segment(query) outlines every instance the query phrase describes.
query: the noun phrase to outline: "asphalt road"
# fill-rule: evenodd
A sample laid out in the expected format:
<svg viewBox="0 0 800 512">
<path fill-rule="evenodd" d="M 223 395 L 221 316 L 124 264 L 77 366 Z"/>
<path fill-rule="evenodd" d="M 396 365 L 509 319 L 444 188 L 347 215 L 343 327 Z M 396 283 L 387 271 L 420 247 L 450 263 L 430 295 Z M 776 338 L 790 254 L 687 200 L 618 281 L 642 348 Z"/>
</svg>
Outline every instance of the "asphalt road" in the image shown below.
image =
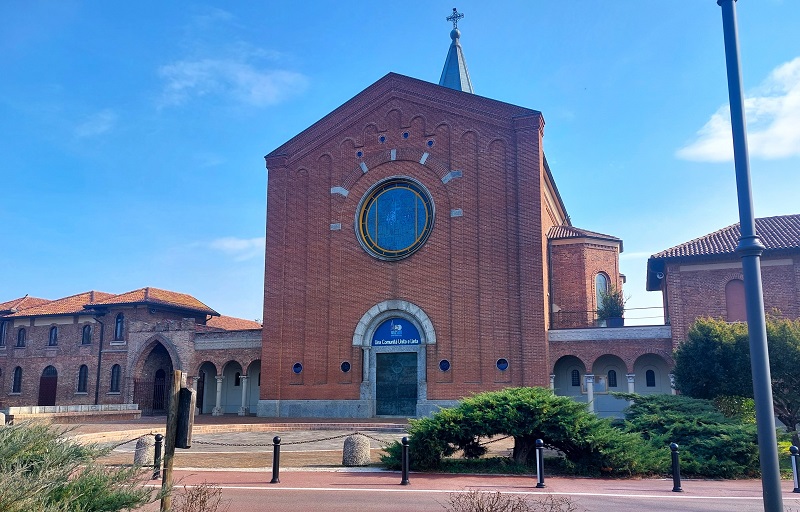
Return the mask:
<svg viewBox="0 0 800 512">
<path fill-rule="evenodd" d="M 447 510 L 453 494 L 477 491 L 524 497 L 529 500 L 540 500 L 551 494 L 556 497 L 567 497 L 579 506 L 578 510 L 607 512 L 678 511 L 696 512 L 719 511 L 754 512 L 763 510 L 760 480 L 715 481 L 683 480 L 684 493 L 673 493 L 671 480 L 658 479 L 634 480 L 615 480 L 559 478 L 548 479 L 546 489 L 535 489 L 535 479 L 519 476 L 489 476 L 438 474 L 411 474 L 409 486 L 400 486 L 400 474 L 393 472 L 307 471 L 288 470 L 281 472 L 279 484 L 269 484 L 272 474 L 261 471 L 199 471 L 193 472 L 175 471 L 179 493 L 182 485 L 191 486 L 206 482 L 221 486 L 224 500 L 231 502 L 228 511 L 303 511 L 405 512 Z M 783 482 L 784 506 L 787 511 L 800 509 L 800 494 L 793 494 L 791 482 Z"/>
</svg>

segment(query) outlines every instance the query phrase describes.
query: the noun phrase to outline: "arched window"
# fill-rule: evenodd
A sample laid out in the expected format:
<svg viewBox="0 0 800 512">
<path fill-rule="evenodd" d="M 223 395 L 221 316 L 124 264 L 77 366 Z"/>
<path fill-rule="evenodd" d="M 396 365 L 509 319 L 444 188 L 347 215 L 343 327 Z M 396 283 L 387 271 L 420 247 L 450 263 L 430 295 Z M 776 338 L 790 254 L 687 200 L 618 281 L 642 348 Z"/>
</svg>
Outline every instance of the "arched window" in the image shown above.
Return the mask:
<svg viewBox="0 0 800 512">
<path fill-rule="evenodd" d="M 609 284 L 608 277 L 603 273 L 597 273 L 595 280 L 596 302 L 595 308 L 598 310 L 602 302 L 602 297 L 609 291 L 608 284 Z"/>
<path fill-rule="evenodd" d="M 91 344 L 92 332 L 92 331 L 91 325 L 88 325 L 88 324 L 83 327 L 82 332 L 82 337 L 81 342 L 84 346 L 85 345 Z"/>
<path fill-rule="evenodd" d="M 12 387 L 12 393 L 21 393 L 22 368 L 17 366 L 14 371 Z"/>
<path fill-rule="evenodd" d="M 88 367 L 85 365 L 81 365 L 79 371 L 77 389 L 77 393 L 86 393 L 87 391 L 88 371 Z"/>
<path fill-rule="evenodd" d="M 617 375 L 615 370 L 609 370 L 608 373 L 608 387 L 611 388 L 616 388 L 617 386 Z"/>
<path fill-rule="evenodd" d="M 575 369 L 574 368 L 571 372 L 571 385 L 575 387 L 579 387 L 581 385 L 580 378 L 580 374 L 579 370 Z"/>
<path fill-rule="evenodd" d="M 57 346 L 58 342 L 58 328 L 54 326 L 50 329 L 49 335 L 48 346 Z"/>
<path fill-rule="evenodd" d="M 26 339 L 26 332 L 24 328 L 20 328 L 18 332 L 17 341 L 16 347 L 25 347 Z"/>
<path fill-rule="evenodd" d="M 114 340 L 117 341 L 123 340 L 124 328 L 124 316 L 121 312 L 116 316 L 115 325 L 114 336 Z"/>
<path fill-rule="evenodd" d="M 4 321 L 0 321 L 0 346 L 6 346 L 6 338 L 7 328 L 8 322 Z"/>
<path fill-rule="evenodd" d="M 120 365 L 116 364 L 112 366 L 111 373 L 110 392 L 115 393 L 120 391 L 120 377 L 121 369 Z"/>
<path fill-rule="evenodd" d="M 725 287 L 725 292 L 727 315 L 727 322 L 747 322 L 744 284 L 743 280 L 735 279 L 728 282 Z"/>
<path fill-rule="evenodd" d="M 646 387 L 654 387 L 656 386 L 656 382 L 655 373 L 653 370 L 647 370 L 646 373 Z"/>
</svg>

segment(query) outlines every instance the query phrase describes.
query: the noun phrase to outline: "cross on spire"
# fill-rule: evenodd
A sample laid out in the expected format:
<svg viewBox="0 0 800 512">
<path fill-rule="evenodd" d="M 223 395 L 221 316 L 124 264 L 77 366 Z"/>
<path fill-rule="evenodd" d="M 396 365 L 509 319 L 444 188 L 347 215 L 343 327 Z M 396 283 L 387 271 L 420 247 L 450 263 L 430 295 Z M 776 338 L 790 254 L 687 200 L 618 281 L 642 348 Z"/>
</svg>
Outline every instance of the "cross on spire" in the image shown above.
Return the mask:
<svg viewBox="0 0 800 512">
<path fill-rule="evenodd" d="M 447 21 L 451 21 L 453 24 L 453 28 L 457 30 L 457 25 L 458 21 L 464 17 L 464 14 L 457 11 L 457 8 L 453 7 L 453 13 L 452 15 L 447 17 L 446 19 Z"/>
</svg>

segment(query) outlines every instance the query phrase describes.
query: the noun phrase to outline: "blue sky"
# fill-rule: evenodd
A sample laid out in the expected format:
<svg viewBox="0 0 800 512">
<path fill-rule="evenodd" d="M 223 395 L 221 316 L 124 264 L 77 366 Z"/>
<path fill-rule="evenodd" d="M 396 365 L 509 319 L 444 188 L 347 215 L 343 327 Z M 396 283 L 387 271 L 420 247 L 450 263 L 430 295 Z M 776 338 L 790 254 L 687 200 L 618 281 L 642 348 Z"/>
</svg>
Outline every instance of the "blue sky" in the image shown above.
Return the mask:
<svg viewBox="0 0 800 512">
<path fill-rule="evenodd" d="M 389 2 L 106 2 L 11 0 L 0 4 L 0 113 L 1 197 L 0 302 L 27 294 L 53 299 L 92 289 L 118 293 L 150 285 L 191 294 L 225 315 L 262 319 L 266 178 L 263 156 L 390 71 L 437 83 L 449 45 L 451 1 Z M 476 94 L 542 111 L 546 122 L 544 148 L 574 225 L 624 239 L 621 263 L 630 307 L 660 306 L 660 293 L 644 291 L 646 256 L 738 221 L 729 127 L 721 13 L 714 0 L 677 1 L 459 1 L 461 39 Z M 800 139 L 800 3 L 793 0 L 744 0 L 737 2 L 756 216 L 798 213 Z M 659 310 L 629 310 L 628 323 L 658 323 Z"/>
</svg>

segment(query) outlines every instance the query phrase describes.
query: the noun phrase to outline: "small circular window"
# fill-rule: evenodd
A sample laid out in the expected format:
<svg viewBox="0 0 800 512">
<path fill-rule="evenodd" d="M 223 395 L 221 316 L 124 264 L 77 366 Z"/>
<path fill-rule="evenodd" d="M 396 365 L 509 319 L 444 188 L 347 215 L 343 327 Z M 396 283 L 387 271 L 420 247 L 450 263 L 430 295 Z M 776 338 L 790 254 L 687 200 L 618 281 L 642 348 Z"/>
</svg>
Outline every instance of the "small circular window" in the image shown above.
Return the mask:
<svg viewBox="0 0 800 512">
<path fill-rule="evenodd" d="M 432 199 L 426 189 L 416 181 L 406 178 L 391 178 L 377 184 L 368 191 L 362 199 L 358 209 L 357 227 L 359 242 L 366 251 L 377 258 L 387 260 L 399 260 L 412 254 L 424 245 L 433 227 L 434 215 L 434 207 Z"/>
<path fill-rule="evenodd" d="M 497 359 L 496 366 L 499 370 L 504 371 L 508 369 L 509 365 L 509 364 L 508 360 L 504 358 Z"/>
<path fill-rule="evenodd" d="M 298 362 L 293 365 L 292 369 L 295 374 L 297 374 L 301 373 L 303 369 L 303 365 L 299 362 Z"/>
<path fill-rule="evenodd" d="M 439 368 L 442 372 L 446 372 L 450 369 L 451 365 L 449 361 L 446 359 L 444 359 L 439 362 Z"/>
<path fill-rule="evenodd" d="M 351 363 L 347 361 L 345 361 L 341 363 L 340 368 L 343 373 L 348 373 L 351 369 Z"/>
</svg>

